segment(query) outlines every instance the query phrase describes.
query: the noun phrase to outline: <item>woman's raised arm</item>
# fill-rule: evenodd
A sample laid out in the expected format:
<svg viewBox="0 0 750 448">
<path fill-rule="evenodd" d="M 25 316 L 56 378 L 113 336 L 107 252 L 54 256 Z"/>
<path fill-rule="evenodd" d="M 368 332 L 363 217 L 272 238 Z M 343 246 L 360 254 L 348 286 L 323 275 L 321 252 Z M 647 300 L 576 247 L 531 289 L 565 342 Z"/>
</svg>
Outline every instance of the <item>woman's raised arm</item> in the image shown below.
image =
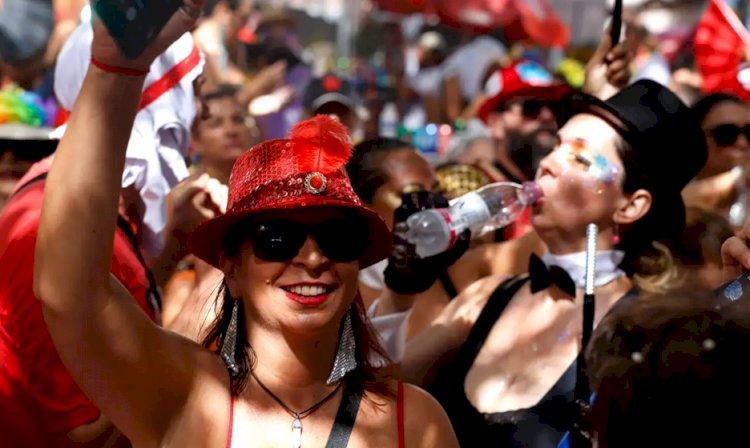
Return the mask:
<svg viewBox="0 0 750 448">
<path fill-rule="evenodd" d="M 191 387 L 192 379 L 189 360 L 197 358 L 200 347 L 161 330 L 142 313 L 126 290 L 110 273 L 122 175 L 127 147 L 147 71 L 154 59 L 179 37 L 194 26 L 196 18 L 189 12 L 202 10 L 202 0 L 186 0 L 184 7 L 178 10 L 158 37 L 137 60 L 125 59 L 102 23 L 95 21 L 91 64 L 48 176 L 36 250 L 34 289 L 41 302 L 50 333 L 65 365 L 90 398 L 135 445 L 155 445 L 163 437 Z"/>
</svg>

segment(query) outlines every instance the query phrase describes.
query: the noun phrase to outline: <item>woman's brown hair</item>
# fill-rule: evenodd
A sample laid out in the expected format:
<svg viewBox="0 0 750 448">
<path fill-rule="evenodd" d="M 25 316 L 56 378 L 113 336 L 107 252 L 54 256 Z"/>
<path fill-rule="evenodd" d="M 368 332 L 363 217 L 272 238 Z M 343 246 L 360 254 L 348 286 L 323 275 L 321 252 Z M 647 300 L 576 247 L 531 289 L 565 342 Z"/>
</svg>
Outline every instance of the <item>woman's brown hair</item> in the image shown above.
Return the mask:
<svg viewBox="0 0 750 448">
<path fill-rule="evenodd" d="M 744 414 L 733 409 L 745 405 L 750 398 L 750 390 L 747 379 L 750 374 L 750 362 L 745 354 L 750 343 L 750 315 L 746 304 L 717 299 L 708 292 L 678 290 L 658 297 L 642 297 L 617 305 L 596 329 L 587 350 L 586 360 L 595 393 L 591 422 L 598 446 L 604 448 L 684 446 L 733 446 L 744 437 Z"/>
<path fill-rule="evenodd" d="M 642 218 L 626 227 L 621 228 L 621 240 L 617 247 L 625 252 L 625 258 L 620 266 L 631 277 L 639 290 L 649 293 L 664 293 L 680 285 L 680 277 L 678 267 L 670 250 L 680 238 L 685 228 L 685 208 L 679 190 L 670 190 L 661 178 L 657 179 L 640 165 L 633 148 L 625 139 L 618 137 L 617 150 L 624 167 L 623 192 L 632 193 L 639 189 L 645 189 L 651 193 L 652 201 L 649 211 Z M 659 176 L 669 176 L 665 172 Z"/>
</svg>

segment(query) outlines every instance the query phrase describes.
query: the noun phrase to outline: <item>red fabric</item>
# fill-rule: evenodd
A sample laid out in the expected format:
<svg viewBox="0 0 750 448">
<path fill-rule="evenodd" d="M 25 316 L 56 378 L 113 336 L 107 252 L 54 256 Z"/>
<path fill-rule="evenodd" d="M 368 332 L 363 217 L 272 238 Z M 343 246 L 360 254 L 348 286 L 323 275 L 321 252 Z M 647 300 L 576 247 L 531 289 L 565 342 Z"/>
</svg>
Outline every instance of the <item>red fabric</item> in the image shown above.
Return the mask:
<svg viewBox="0 0 750 448">
<path fill-rule="evenodd" d="M 696 64 L 703 78 L 703 88 L 705 92 L 731 92 L 750 102 L 750 91 L 743 86 L 737 78 L 742 64 L 745 58 L 745 48 L 750 45 L 750 36 L 734 12 L 721 0 L 711 0 L 696 29 L 694 47 Z"/>
<path fill-rule="evenodd" d="M 142 93 L 139 110 L 145 109 L 167 92 L 176 86 L 183 78 L 200 64 L 201 58 L 198 48 L 194 47 L 192 51 L 188 56 L 173 67 L 158 80 L 148 86 Z"/>
<path fill-rule="evenodd" d="M 58 127 L 63 125 L 68 121 L 70 114 L 71 113 L 62 107 L 59 107 L 58 112 L 53 123 L 54 127 Z"/>
<path fill-rule="evenodd" d="M 199 50 L 195 46 L 192 52 L 188 56 L 173 67 L 159 79 L 150 85 L 142 92 L 141 99 L 139 106 L 139 111 L 149 106 L 167 92 L 173 88 L 189 73 L 200 63 L 201 59 Z M 99 62 L 92 58 L 92 63 L 103 70 L 133 76 L 146 76 L 136 73 L 140 71 L 108 66 Z M 60 112 L 56 118 L 54 125 L 58 127 L 66 124 L 71 112 L 60 107 Z"/>
<path fill-rule="evenodd" d="M 428 13 L 434 9 L 434 0 L 373 0 L 378 9 L 394 13 L 402 14 Z"/>
<path fill-rule="evenodd" d="M 85 396 L 64 368 L 48 333 L 39 303 L 32 291 L 34 253 L 43 195 L 44 181 L 39 181 L 23 189 L 8 203 L 0 216 L 0 266 L 4 267 L 0 280 L 0 351 L 11 354 L 4 362 L 10 363 L 0 371 L 0 393 L 0 421 L 5 422 L 14 419 L 18 428 L 25 428 L 14 433 L 24 441 L 35 435 L 26 432 L 26 428 L 32 428 L 41 437 L 46 437 L 48 446 L 56 446 L 53 434 L 64 434 L 79 426 L 97 420 L 100 412 Z M 126 236 L 118 230 L 115 239 L 112 272 L 127 288 L 153 320 L 153 313 L 147 303 L 147 278 Z M 35 165 L 19 184 L 23 184 L 49 168 L 49 158 Z M 25 442 L 17 446 L 36 446 Z"/>
<path fill-rule="evenodd" d="M 570 39 L 570 31 L 568 27 L 557 14 L 547 0 L 515 0 L 515 5 L 518 12 L 518 19 L 504 29 L 504 34 L 507 38 L 516 40 L 527 39 L 540 46 L 550 48 L 566 48 Z"/>
<path fill-rule="evenodd" d="M 404 412 L 404 399 L 403 382 L 399 381 L 398 384 L 397 407 L 397 419 L 399 444 L 399 448 L 405 448 L 405 435 Z"/>
<path fill-rule="evenodd" d="M 509 240 L 521 237 L 525 235 L 530 232 L 533 228 L 531 224 L 531 209 L 527 207 L 515 221 L 505 229 L 505 239 Z"/>
<path fill-rule="evenodd" d="M 219 267 L 219 256 L 224 238 L 230 228 L 252 214 L 274 210 L 329 206 L 352 209 L 366 221 L 371 243 L 367 253 L 359 260 L 361 269 L 388 257 L 391 249 L 391 234 L 386 225 L 376 212 L 364 206 L 353 190 L 345 168 L 347 162 L 351 156 L 352 147 L 348 130 L 337 120 L 328 116 L 319 115 L 311 119 L 300 122 L 290 132 L 290 138 L 266 141 L 245 152 L 234 164 L 230 178 L 227 213 L 200 225 L 191 236 L 189 244 L 191 252 L 215 267 Z"/>
<path fill-rule="evenodd" d="M 488 97 L 480 106 L 478 114 L 483 121 L 487 122 L 489 116 L 497 107 L 514 98 L 526 98 L 556 100 L 562 99 L 566 95 L 574 90 L 566 83 L 557 81 L 544 67 L 534 61 L 526 60 L 519 60 L 509 67 L 502 68 L 494 72 L 489 78 L 484 87 L 484 92 Z"/>
<path fill-rule="evenodd" d="M 21 366 L 16 355 L 10 348 L 9 335 L 0 324 L 0 436 L 3 446 L 16 447 L 46 447 L 46 442 L 37 425 L 38 417 L 36 410 L 32 405 L 33 399 L 28 392 L 28 384 L 25 378 L 20 374 Z"/>
<path fill-rule="evenodd" d="M 513 40 L 529 40 L 540 46 L 563 48 L 567 46 L 570 38 L 570 33 L 569 29 L 546 0 L 435 0 L 437 12 L 444 24 L 470 29 L 479 32 L 488 32 L 501 27 L 506 37 Z"/>
<path fill-rule="evenodd" d="M 91 58 L 91 64 L 103 71 L 111 73 L 134 77 L 144 77 L 148 75 L 150 71 L 146 70 L 131 69 L 129 68 L 112 66 L 99 61 L 93 55 Z"/>
<path fill-rule="evenodd" d="M 232 442 L 233 428 L 234 416 L 234 412 L 235 398 L 233 395 L 230 400 L 230 408 L 229 423 L 229 427 L 227 439 L 226 448 L 231 448 Z"/>
</svg>

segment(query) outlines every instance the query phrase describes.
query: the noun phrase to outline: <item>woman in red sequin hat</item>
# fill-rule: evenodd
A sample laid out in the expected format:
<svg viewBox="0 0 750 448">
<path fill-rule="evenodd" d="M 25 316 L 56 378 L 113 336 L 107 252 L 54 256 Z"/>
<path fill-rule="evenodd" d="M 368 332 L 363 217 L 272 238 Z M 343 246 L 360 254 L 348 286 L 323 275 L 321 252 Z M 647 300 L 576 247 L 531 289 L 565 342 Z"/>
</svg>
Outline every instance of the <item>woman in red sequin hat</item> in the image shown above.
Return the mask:
<svg viewBox="0 0 750 448">
<path fill-rule="evenodd" d="M 202 346 L 156 326 L 128 300 L 126 290 L 108 277 L 119 190 L 127 142 L 147 69 L 159 53 L 194 24 L 203 2 L 187 0 L 152 45 L 136 61 L 123 57 L 101 23 L 96 23 L 92 53 L 99 63 L 90 68 L 47 181 L 44 210 L 37 241 L 35 289 L 57 349 L 67 368 L 89 397 L 136 446 L 215 447 L 349 447 L 458 447 L 447 416 L 436 401 L 418 388 L 403 385 L 388 375 L 386 360 L 371 329 L 357 291 L 358 271 L 390 255 L 391 237 L 386 225 L 374 212 L 363 206 L 353 191 L 344 167 L 351 154 L 350 137 L 343 125 L 329 117 L 317 117 L 295 126 L 288 139 L 267 141 L 251 149 L 236 162 L 230 180 L 227 214 L 205 223 L 192 233 L 189 245 L 196 255 L 223 271 L 225 277 L 217 299 L 217 316 Z"/>
</svg>

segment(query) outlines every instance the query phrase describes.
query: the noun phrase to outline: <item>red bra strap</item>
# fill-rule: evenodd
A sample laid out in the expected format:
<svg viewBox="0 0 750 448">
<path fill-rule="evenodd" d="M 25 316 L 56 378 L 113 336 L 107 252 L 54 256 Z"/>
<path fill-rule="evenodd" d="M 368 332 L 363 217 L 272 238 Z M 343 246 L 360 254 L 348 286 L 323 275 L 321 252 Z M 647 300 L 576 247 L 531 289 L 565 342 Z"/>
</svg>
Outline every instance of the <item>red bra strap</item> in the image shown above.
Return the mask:
<svg viewBox="0 0 750 448">
<path fill-rule="evenodd" d="M 232 443 L 233 425 L 234 410 L 235 398 L 233 395 L 231 398 L 230 404 L 229 425 L 229 427 L 227 441 L 226 448 L 231 448 Z"/>
<path fill-rule="evenodd" d="M 398 432 L 399 442 L 399 448 L 405 448 L 405 439 L 404 416 L 404 397 L 403 382 L 399 381 L 398 384 L 397 407 Z"/>
</svg>

